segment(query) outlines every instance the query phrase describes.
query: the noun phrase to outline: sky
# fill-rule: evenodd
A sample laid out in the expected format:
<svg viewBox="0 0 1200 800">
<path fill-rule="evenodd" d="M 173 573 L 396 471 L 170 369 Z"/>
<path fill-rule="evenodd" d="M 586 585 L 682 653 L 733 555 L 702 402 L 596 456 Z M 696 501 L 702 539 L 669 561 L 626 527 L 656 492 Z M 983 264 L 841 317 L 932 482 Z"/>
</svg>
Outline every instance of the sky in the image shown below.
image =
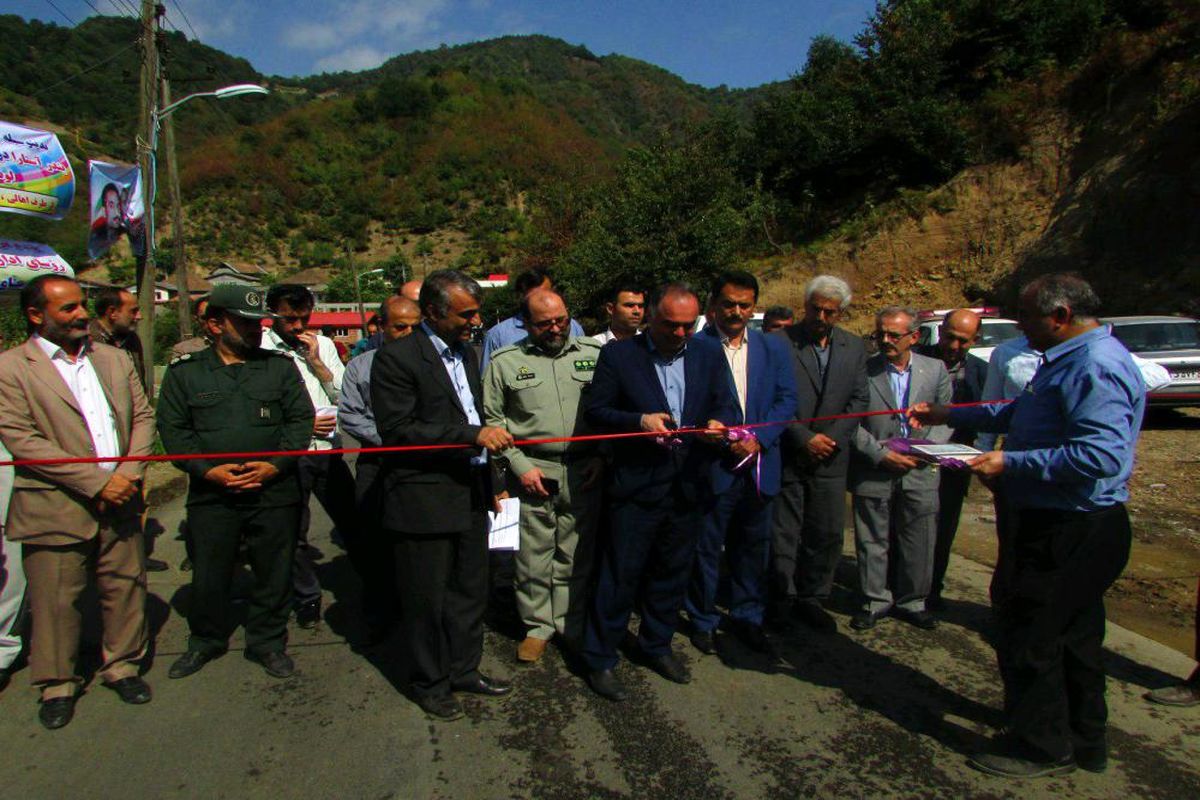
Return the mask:
<svg viewBox="0 0 1200 800">
<path fill-rule="evenodd" d="M 810 39 L 824 33 L 849 42 L 875 7 L 874 0 L 472 0 L 163 0 L 169 24 L 191 38 L 248 60 L 259 71 L 268 75 L 301 76 L 324 72 L 373 68 L 394 55 L 514 34 L 543 34 L 585 46 L 596 55 L 621 54 L 659 65 L 694 84 L 743 88 L 788 78 L 803 67 Z M 99 13 L 127 15 L 140 6 L 140 0 L 0 0 L 0 12 L 67 25 Z"/>
</svg>

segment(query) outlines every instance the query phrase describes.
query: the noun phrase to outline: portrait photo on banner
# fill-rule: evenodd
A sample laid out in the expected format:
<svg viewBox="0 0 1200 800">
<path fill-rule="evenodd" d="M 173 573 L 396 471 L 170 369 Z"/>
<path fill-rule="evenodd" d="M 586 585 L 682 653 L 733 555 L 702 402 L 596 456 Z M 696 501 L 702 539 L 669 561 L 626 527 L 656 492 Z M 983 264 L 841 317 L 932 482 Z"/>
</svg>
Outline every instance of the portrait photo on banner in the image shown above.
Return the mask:
<svg viewBox="0 0 1200 800">
<path fill-rule="evenodd" d="M 91 160 L 89 164 L 90 210 L 90 225 L 88 243 L 88 256 L 93 259 L 102 258 L 124 233 L 128 235 L 131 248 L 137 258 L 145 255 L 145 222 L 140 170 L 137 166 L 121 165 Z"/>
</svg>

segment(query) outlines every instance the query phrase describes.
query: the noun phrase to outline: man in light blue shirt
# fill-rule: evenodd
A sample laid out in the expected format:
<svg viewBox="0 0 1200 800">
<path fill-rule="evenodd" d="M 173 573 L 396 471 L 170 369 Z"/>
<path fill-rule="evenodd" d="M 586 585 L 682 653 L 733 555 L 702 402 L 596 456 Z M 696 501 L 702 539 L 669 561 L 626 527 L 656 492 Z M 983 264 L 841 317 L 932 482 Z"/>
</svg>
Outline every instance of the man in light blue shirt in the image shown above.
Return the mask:
<svg viewBox="0 0 1200 800">
<path fill-rule="evenodd" d="M 1085 280 L 1071 275 L 1051 274 L 1036 279 L 1022 289 L 1018 319 L 1031 347 L 1044 353 L 1040 368 L 1013 404 L 949 410 L 922 404 L 912 410 L 915 419 L 1007 434 L 1004 450 L 985 453 L 969 462 L 973 472 L 988 481 L 999 481 L 1015 513 L 1009 595 L 999 610 L 998 661 L 1005 686 L 1006 732 L 995 751 L 972 758 L 971 765 L 987 773 L 1016 778 L 1065 774 L 1079 767 L 1099 773 L 1107 765 L 1105 682 L 1102 655 L 1105 622 L 1103 594 L 1125 567 L 1131 543 L 1131 527 L 1124 503 L 1145 405 L 1145 382 L 1127 351 L 1096 318 L 1100 301 Z"/>
<path fill-rule="evenodd" d="M 515 314 L 490 328 L 485 337 L 481 362 L 481 370 L 486 371 L 492 353 L 504 347 L 514 344 L 529 336 L 523 320 L 519 314 Z M 530 270 L 519 275 L 513 285 L 519 297 L 523 299 L 533 291 L 539 289 L 556 290 L 552 278 L 546 270 Z M 583 327 L 574 319 L 570 319 L 569 336 L 584 336 Z"/>
</svg>

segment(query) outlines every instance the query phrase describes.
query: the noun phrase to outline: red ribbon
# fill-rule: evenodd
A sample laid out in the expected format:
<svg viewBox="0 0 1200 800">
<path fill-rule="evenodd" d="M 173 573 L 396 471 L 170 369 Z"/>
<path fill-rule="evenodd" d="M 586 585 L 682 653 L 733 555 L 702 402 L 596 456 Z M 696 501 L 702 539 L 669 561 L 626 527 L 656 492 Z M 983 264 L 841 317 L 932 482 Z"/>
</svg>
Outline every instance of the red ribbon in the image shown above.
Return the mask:
<svg viewBox="0 0 1200 800">
<path fill-rule="evenodd" d="M 193 460 L 245 461 L 276 457 L 322 456 L 340 454 L 365 453 L 379 454 L 476 448 L 474 444 L 432 444 L 382 447 L 338 448 L 318 450 L 267 451 L 103 457 L 77 457 L 50 459 L 32 459 L 0 461 L 0 466 L 42 466 L 66 464 L 120 463 L 133 462 L 168 462 Z M 804 419 L 755 423 L 729 427 L 745 430 L 778 425 L 802 424 L 908 413 L 909 409 L 887 409 L 874 411 L 821 416 Z M 538 445 L 560 443 L 613 440 L 661 436 L 656 432 L 629 432 L 519 440 L 514 442 L 515 446 Z M 985 405 L 1009 403 L 1011 399 L 952 404 L 945 408 L 964 408 Z M 671 435 L 710 433 L 709 428 L 676 428 Z"/>
</svg>

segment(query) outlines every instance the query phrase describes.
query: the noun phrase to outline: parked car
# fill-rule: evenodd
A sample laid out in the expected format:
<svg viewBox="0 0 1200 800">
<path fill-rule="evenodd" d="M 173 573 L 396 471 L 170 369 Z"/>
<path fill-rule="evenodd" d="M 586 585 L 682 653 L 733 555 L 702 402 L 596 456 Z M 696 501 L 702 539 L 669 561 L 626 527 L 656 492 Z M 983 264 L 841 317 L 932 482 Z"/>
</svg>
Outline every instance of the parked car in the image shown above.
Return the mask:
<svg viewBox="0 0 1200 800">
<path fill-rule="evenodd" d="M 998 316 L 998 309 L 991 307 L 970 308 L 981 316 L 981 327 L 976 343 L 970 350 L 973 354 L 987 361 L 995 347 L 1004 341 L 1019 337 L 1021 332 L 1016 321 Z M 937 344 L 942 320 L 952 309 L 940 309 L 931 311 L 924 311 L 919 313 L 919 344 Z"/>
<path fill-rule="evenodd" d="M 1160 316 L 1122 316 L 1104 318 L 1102 322 L 1111 325 L 1113 334 L 1133 354 L 1163 366 L 1171 376 L 1171 382 L 1167 387 L 1151 393 L 1148 398 L 1151 405 L 1158 407 L 1200 406 L 1200 320 L 1184 317 Z"/>
</svg>

